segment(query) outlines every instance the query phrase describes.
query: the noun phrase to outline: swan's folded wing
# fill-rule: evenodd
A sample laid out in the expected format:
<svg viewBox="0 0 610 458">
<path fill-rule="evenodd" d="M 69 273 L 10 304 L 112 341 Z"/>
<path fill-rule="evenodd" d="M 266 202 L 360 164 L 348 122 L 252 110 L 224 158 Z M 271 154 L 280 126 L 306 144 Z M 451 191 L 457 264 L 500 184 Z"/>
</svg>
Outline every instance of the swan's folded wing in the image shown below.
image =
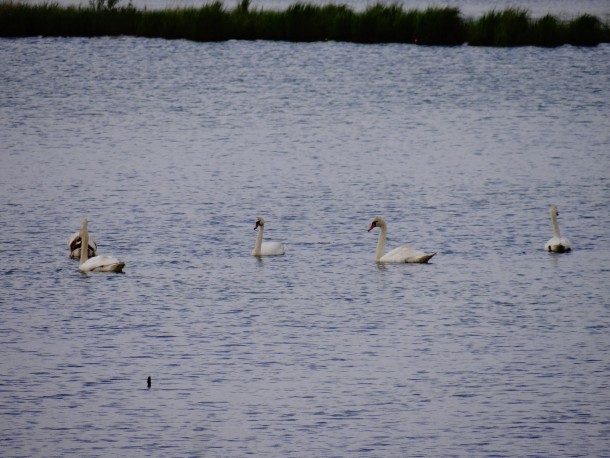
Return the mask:
<svg viewBox="0 0 610 458">
<path fill-rule="evenodd" d="M 285 254 L 286 248 L 285 243 L 275 242 L 263 242 L 261 246 L 261 255 L 281 255 Z"/>
<path fill-rule="evenodd" d="M 73 245 L 75 245 L 80 242 L 80 234 L 79 232 L 75 232 L 70 238 L 68 242 L 68 247 L 70 250 L 74 250 Z"/>
<path fill-rule="evenodd" d="M 121 272 L 125 265 L 125 263 L 112 256 L 100 255 L 101 256 L 96 256 L 89 259 L 87 261 L 80 265 L 79 269 L 83 272 L 102 271 Z"/>
<path fill-rule="evenodd" d="M 407 263 L 425 263 L 437 253 L 426 253 L 416 249 L 406 246 L 402 246 L 392 250 L 385 255 L 379 260 L 382 262 Z"/>
</svg>

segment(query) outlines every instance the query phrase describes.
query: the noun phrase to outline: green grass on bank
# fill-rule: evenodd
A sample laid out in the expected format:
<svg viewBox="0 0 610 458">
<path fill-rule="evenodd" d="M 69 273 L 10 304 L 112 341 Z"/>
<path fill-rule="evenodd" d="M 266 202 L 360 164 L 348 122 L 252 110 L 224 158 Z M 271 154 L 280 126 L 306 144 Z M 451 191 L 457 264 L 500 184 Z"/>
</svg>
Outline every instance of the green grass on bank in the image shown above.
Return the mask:
<svg viewBox="0 0 610 458">
<path fill-rule="evenodd" d="M 550 15 L 533 20 L 525 10 L 513 9 L 491 12 L 477 19 L 464 19 L 457 8 L 432 8 L 406 11 L 399 5 L 374 4 L 361 12 L 355 12 L 346 6 L 332 4 L 320 6 L 299 2 L 282 11 L 250 9 L 249 0 L 244 0 L 233 9 L 228 9 L 219 1 L 194 8 L 155 10 L 140 10 L 131 6 L 116 7 L 117 0 L 90 0 L 90 7 L 66 7 L 55 4 L 34 5 L 8 2 L 0 3 L 0 37 L 50 36 L 69 36 L 88 37 L 121 35 L 202 41 L 245 40 L 274 40 L 307 42 L 328 40 L 363 43 L 414 43 L 424 45 L 461 45 L 465 43 L 475 46 L 521 46 L 528 45 L 552 47 L 566 44 L 589 46 L 610 42 L 610 28 L 594 16 L 583 15 L 569 21 L 562 21 Z"/>
<path fill-rule="evenodd" d="M 603 42 L 609 42 L 609 30 L 607 25 L 602 24 L 600 20 L 590 15 L 582 15 L 570 21 L 562 22 L 550 15 L 537 19 L 531 19 L 526 10 L 518 9 L 510 9 L 500 12 L 494 11 L 486 14 L 480 18 L 469 22 L 468 44 L 475 46 L 522 46 L 529 45 L 551 47 L 567 44 L 582 46 L 594 46 Z"/>
</svg>

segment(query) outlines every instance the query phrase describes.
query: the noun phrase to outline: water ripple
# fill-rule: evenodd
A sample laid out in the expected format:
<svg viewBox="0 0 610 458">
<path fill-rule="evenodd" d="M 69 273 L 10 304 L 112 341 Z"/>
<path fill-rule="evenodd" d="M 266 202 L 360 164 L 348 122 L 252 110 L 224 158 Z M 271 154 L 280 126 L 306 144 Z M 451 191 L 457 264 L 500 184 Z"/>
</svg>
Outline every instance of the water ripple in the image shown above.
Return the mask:
<svg viewBox="0 0 610 458">
<path fill-rule="evenodd" d="M 33 39 L 1 41 L 0 55 L 12 73 L 3 80 L 0 114 L 7 125 L 0 171 L 1 206 L 0 259 L 2 369 L 0 415 L 5 456 L 241 456 L 249 454 L 279 456 L 373 456 L 604 455 L 608 449 L 608 368 L 610 305 L 607 284 L 610 186 L 607 179 L 608 45 L 591 49 L 453 49 L 390 45 L 368 46 L 340 43 L 199 43 L 127 39 Z M 128 262 L 124 275 L 80 275 L 77 261 L 67 258 L 67 240 L 85 214 L 102 253 L 117 255 Z M 373 216 L 380 214 L 389 222 L 388 247 L 409 244 L 439 253 L 429 265 L 378 265 L 373 261 L 378 234 L 366 232 Z M 559 201 L 561 229 L 577 246 L 569 255 L 552 255 L 541 248 L 552 232 L 547 211 L 551 201 Z M 260 259 L 251 256 L 254 218 L 265 215 L 267 239 L 287 242 L 286 256 Z"/>
</svg>

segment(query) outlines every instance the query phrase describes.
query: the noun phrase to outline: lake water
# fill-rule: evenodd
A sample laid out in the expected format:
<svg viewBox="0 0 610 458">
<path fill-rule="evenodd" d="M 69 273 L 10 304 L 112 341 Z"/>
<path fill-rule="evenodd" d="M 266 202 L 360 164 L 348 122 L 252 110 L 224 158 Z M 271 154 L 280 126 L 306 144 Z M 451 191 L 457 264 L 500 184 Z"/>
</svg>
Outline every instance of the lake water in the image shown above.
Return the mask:
<svg viewBox="0 0 610 458">
<path fill-rule="evenodd" d="M 215 456 L 334 457 L 351 456 L 608 456 L 610 445 L 610 47 L 484 49 L 324 43 L 301 44 L 254 42 L 201 43 L 123 38 L 77 39 L 0 39 L 1 80 L 0 229 L 0 441 L 3 456 Z M 102 254 L 112 254 L 127 262 L 124 274 L 79 274 L 77 261 L 68 258 L 66 243 L 85 215 Z M 428 265 L 377 265 L 374 260 L 377 232 L 366 232 L 376 214 L 389 221 L 388 249 L 403 244 L 438 253 Z M 286 242 L 287 255 L 260 259 L 250 256 L 255 237 L 254 222 L 258 215 L 266 217 L 266 239 Z M 557 202 L 560 228 L 575 246 L 572 253 L 555 255 L 542 250 L 552 233 L 548 207 Z"/>
</svg>

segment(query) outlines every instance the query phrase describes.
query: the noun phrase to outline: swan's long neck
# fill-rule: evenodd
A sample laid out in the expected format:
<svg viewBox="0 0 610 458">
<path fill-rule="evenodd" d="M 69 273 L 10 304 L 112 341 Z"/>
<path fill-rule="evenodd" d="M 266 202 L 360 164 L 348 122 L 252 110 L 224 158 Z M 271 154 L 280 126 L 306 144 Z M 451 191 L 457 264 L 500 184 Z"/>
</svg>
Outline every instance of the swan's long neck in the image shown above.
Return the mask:
<svg viewBox="0 0 610 458">
<path fill-rule="evenodd" d="M 254 251 L 253 255 L 259 255 L 261 254 L 261 250 L 263 237 L 263 230 L 264 226 L 260 225 L 259 228 L 256 239 L 255 244 Z"/>
<path fill-rule="evenodd" d="M 81 265 L 88 260 L 88 243 L 89 239 L 87 227 L 87 223 L 83 222 L 81 226 L 80 233 L 81 240 L 80 259 L 80 265 Z"/>
<path fill-rule="evenodd" d="M 384 250 L 386 241 L 386 238 L 387 226 L 378 224 L 379 232 L 375 261 L 379 261 L 383 255 Z"/>
<path fill-rule="evenodd" d="M 554 235 L 557 238 L 561 238 L 561 236 L 557 220 L 557 214 L 556 210 L 552 210 L 551 213 L 551 217 Z"/>
</svg>

